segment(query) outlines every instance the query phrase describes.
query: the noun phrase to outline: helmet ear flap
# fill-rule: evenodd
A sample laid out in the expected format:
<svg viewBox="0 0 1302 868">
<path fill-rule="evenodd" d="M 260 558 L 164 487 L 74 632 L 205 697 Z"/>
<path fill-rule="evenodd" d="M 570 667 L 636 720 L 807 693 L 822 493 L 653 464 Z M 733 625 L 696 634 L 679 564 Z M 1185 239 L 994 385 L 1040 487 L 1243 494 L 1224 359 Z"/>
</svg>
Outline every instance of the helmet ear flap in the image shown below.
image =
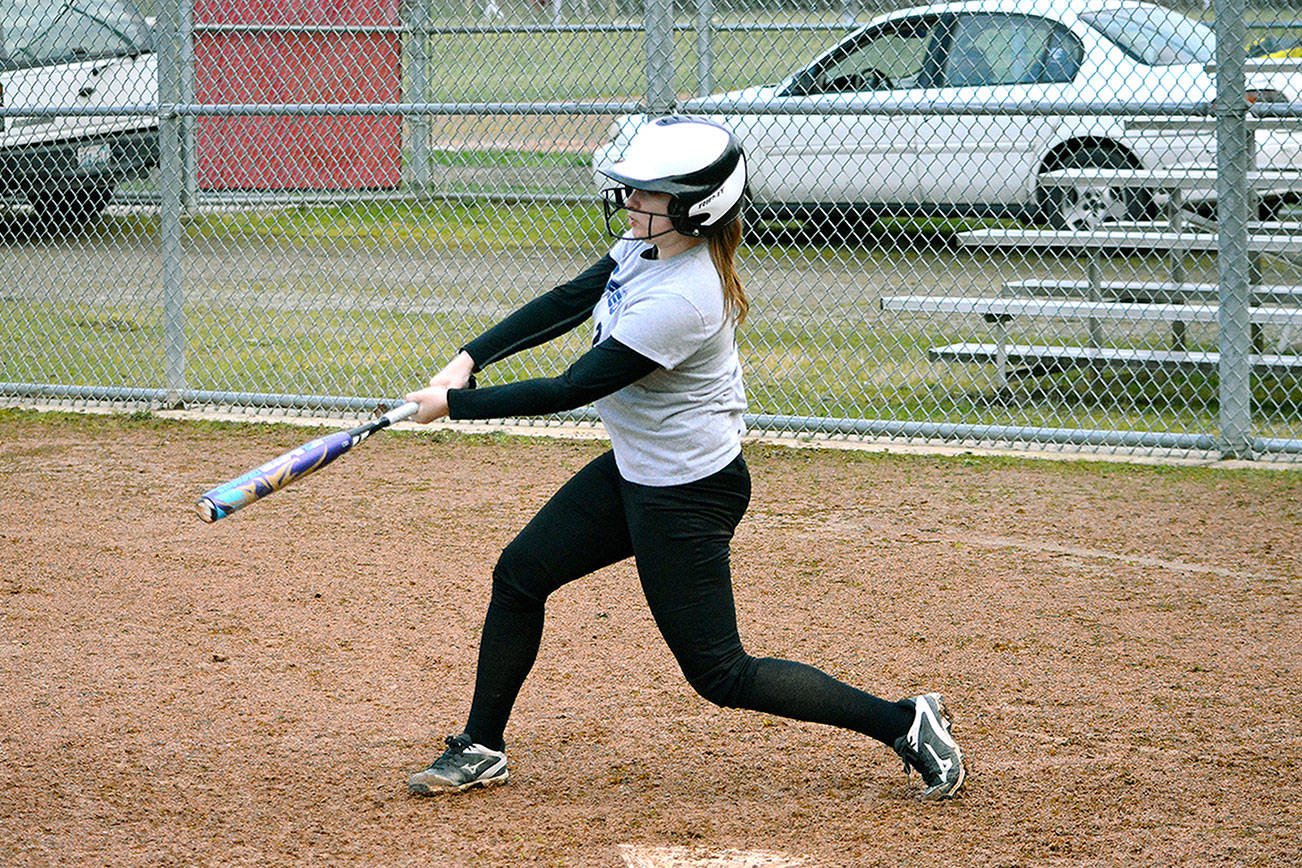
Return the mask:
<svg viewBox="0 0 1302 868">
<path fill-rule="evenodd" d="M 709 235 L 737 219 L 748 197 L 748 175 L 745 157 L 740 145 L 732 141 L 730 147 L 713 166 L 715 176 L 713 182 L 688 209 L 689 214 L 698 215 L 697 221 L 702 228 L 701 234 Z"/>
<path fill-rule="evenodd" d="M 667 212 L 674 230 L 680 234 L 691 237 L 701 237 L 704 233 L 704 217 L 691 215 L 687 206 L 677 197 L 671 197 L 667 208 Z"/>
</svg>

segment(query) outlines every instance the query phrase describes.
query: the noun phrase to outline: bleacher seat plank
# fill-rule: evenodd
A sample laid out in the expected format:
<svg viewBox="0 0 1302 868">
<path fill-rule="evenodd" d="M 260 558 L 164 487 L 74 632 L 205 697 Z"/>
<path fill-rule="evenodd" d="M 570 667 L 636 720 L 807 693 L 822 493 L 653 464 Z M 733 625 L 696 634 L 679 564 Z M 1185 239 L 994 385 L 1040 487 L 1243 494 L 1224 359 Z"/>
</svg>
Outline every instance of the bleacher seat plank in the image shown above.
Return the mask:
<svg viewBox="0 0 1302 868">
<path fill-rule="evenodd" d="M 1217 301 L 1219 294 L 1218 285 L 1211 283 L 1183 283 L 1171 281 L 1120 281 L 1102 281 L 1099 285 L 1100 295 L 1109 300 L 1148 301 Z M 1091 291 L 1090 281 L 1083 279 L 1033 279 L 1012 280 L 1003 284 L 1004 290 L 1014 294 L 1047 295 L 1058 294 L 1084 296 Z M 1302 304 L 1302 285 L 1268 284 L 1250 286 L 1252 301 Z"/>
<path fill-rule="evenodd" d="M 1076 299 L 985 297 L 908 296 L 884 296 L 880 302 L 882 310 L 933 314 L 944 313 L 976 314 L 987 317 L 1008 317 L 1023 316 L 1131 321 L 1202 323 L 1217 323 L 1219 314 L 1219 305 L 1201 303 L 1187 304 L 1093 301 Z M 1302 325 L 1302 307 L 1256 306 L 1249 309 L 1250 321 L 1258 325 Z"/>
<path fill-rule="evenodd" d="M 1211 370 L 1219 366 L 1220 354 L 1215 351 L 1186 351 L 1076 346 L 1048 346 L 1009 344 L 1002 347 L 997 343 L 965 342 L 930 348 L 928 355 L 934 361 L 977 363 L 991 363 L 1003 358 L 1010 366 L 1065 368 L 1070 367 L 1100 367 L 1162 369 L 1190 369 Z M 1260 372 L 1302 374 L 1302 355 L 1252 354 L 1249 358 L 1253 369 Z"/>
<path fill-rule="evenodd" d="M 965 231 L 955 234 L 960 243 L 969 246 L 1042 248 L 1161 250 L 1170 251 L 1217 251 L 1220 243 L 1218 234 L 1210 232 L 1144 231 L 1124 229 L 1111 230 L 1106 228 L 1078 231 L 1043 229 L 989 229 Z M 1302 255 L 1302 237 L 1281 234 L 1259 233 L 1248 237 L 1248 247 L 1252 252 L 1285 255 Z"/>
</svg>

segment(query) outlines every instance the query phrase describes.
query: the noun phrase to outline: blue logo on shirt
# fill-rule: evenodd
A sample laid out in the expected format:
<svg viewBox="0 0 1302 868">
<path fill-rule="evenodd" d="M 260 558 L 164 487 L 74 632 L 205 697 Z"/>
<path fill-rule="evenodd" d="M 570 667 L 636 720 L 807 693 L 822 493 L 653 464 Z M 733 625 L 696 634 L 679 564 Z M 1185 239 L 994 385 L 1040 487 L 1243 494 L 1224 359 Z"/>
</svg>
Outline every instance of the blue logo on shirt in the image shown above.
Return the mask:
<svg viewBox="0 0 1302 868">
<path fill-rule="evenodd" d="M 608 280 L 605 290 L 608 311 L 613 313 L 622 300 L 624 293 L 624 288 L 620 281 L 613 277 Z"/>
</svg>

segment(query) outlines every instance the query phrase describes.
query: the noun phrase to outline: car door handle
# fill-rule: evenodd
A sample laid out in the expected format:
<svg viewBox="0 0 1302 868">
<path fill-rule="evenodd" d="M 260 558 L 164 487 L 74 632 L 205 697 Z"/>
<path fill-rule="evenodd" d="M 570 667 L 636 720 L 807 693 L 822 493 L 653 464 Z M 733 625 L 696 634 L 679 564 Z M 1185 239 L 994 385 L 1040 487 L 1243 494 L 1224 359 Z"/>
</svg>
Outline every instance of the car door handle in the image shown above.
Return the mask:
<svg viewBox="0 0 1302 868">
<path fill-rule="evenodd" d="M 108 66 L 106 65 L 97 65 L 90 70 L 90 75 L 91 79 L 77 92 L 77 97 L 81 99 L 87 99 L 95 93 L 98 84 L 97 80 Z"/>
</svg>

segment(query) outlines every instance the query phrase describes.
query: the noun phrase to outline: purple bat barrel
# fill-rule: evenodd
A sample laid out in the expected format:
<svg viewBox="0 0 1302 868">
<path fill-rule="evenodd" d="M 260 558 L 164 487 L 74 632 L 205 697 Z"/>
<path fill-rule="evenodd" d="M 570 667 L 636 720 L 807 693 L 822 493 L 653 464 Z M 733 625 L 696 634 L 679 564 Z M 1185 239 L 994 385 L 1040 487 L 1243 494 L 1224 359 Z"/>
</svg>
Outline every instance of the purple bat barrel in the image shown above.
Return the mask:
<svg viewBox="0 0 1302 868">
<path fill-rule="evenodd" d="M 282 488 L 324 466 L 349 450 L 356 442 L 354 432 L 340 431 L 315 439 L 203 494 L 197 502 L 196 508 L 203 521 L 214 522 L 261 498 Z"/>
</svg>

